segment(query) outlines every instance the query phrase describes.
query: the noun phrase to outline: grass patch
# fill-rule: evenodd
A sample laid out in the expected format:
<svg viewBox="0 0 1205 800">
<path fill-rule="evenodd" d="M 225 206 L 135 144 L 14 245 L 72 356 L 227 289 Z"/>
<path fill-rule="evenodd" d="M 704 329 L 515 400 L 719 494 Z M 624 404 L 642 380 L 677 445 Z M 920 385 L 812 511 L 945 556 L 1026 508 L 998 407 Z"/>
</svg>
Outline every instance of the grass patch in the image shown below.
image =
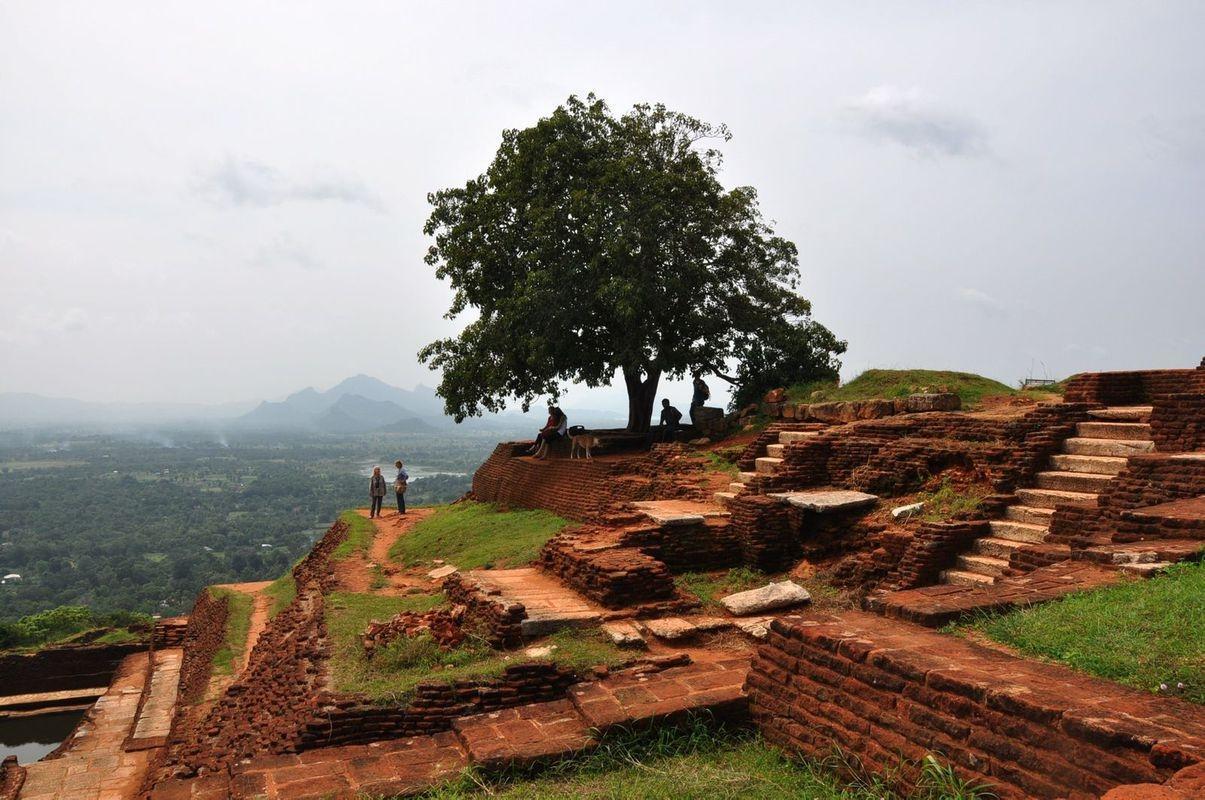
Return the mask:
<svg viewBox="0 0 1205 800">
<path fill-rule="evenodd" d="M 216 598 L 228 598 L 228 615 L 226 623 L 225 639 L 222 646 L 215 654 L 213 660 L 213 669 L 216 674 L 230 675 L 234 673 L 236 665 L 241 659 L 247 644 L 253 600 L 251 595 L 229 589 L 210 587 L 208 591 Z"/>
<path fill-rule="evenodd" d="M 332 593 L 326 601 L 326 621 L 332 644 L 331 671 L 335 691 L 366 694 L 372 701 L 384 704 L 400 704 L 405 702 L 419 683 L 429 681 L 450 681 L 500 675 L 508 665 L 535 660 L 550 660 L 581 671 L 599 664 L 615 666 L 631 657 L 617 648 L 596 631 L 563 630 L 549 638 L 548 643 L 555 646 L 551 655 L 544 659 L 533 659 L 518 652 L 505 653 L 491 649 L 482 639 L 472 637 L 459 647 L 444 652 L 430 636 L 399 639 L 380 649 L 371 660 L 364 659 L 361 637 L 370 621 L 387 619 L 404 610 L 427 611 L 443 603 L 441 595 L 414 595 L 395 597 L 353 593 Z"/>
<path fill-rule="evenodd" d="M 523 798 L 605 798 L 609 800 L 670 799 L 729 800 L 743 799 L 854 800 L 902 800 L 884 777 L 858 772 L 852 781 L 838 777 L 836 769 L 858 768 L 850 759 L 834 758 L 824 762 L 798 762 L 766 743 L 753 730 L 716 727 L 699 715 L 690 724 L 677 728 L 661 727 L 643 732 L 627 732 L 607 737 L 596 749 L 584 755 L 555 764 L 534 778 L 517 771 L 491 776 L 472 770 L 420 796 L 432 800 L 453 800 L 470 797 Z M 921 800 L 981 800 L 994 795 L 964 784 L 939 762 L 926 760 L 919 789 L 911 797 Z"/>
<path fill-rule="evenodd" d="M 368 551 L 375 534 L 375 526 L 371 520 L 360 515 L 354 510 L 349 510 L 342 513 L 338 519 L 349 526 L 346 539 L 333 551 L 332 556 L 333 560 L 344 560 L 355 555 L 365 555 Z"/>
<path fill-rule="evenodd" d="M 1029 655 L 1047 658 L 1089 673 L 1154 693 L 1164 683 L 1174 692 L 1178 683 L 1184 684 L 1183 696 L 1194 703 L 1205 703 L 1205 579 L 1205 563 L 1175 565 L 1160 576 L 1073 595 L 1054 602 L 1006 614 L 990 616 L 971 623 L 969 627 Z"/>
<path fill-rule="evenodd" d="M 831 383 L 809 383 L 789 387 L 788 397 L 799 402 L 816 402 L 901 397 L 927 390 L 934 391 L 944 389 L 958 394 L 965 408 L 976 405 L 987 395 L 1017 395 L 1017 390 L 997 381 L 972 373 L 916 369 L 910 370 L 871 369 L 860 374 L 852 380 L 841 386 Z"/>
<path fill-rule="evenodd" d="M 103 634 L 92 641 L 93 644 L 122 644 L 140 641 L 145 639 L 145 634 L 136 633 L 126 629 L 114 629 Z"/>
<path fill-rule="evenodd" d="M 937 489 L 919 493 L 914 501 L 925 503 L 920 516 L 923 521 L 932 522 L 946 521 L 974 511 L 986 496 L 991 493 L 988 487 L 972 486 L 957 489 L 946 477 Z"/>
<path fill-rule="evenodd" d="M 730 569 L 725 572 L 690 572 L 681 574 L 674 581 L 678 588 L 686 591 L 698 598 L 707 607 L 720 607 L 719 601 L 723 596 L 765 585 L 769 580 L 765 574 L 757 570 L 742 566 Z"/>
<path fill-rule="evenodd" d="M 273 618 L 291 603 L 296 595 L 296 582 L 291 569 L 279 577 L 262 591 L 270 598 L 271 602 L 269 609 L 269 619 Z"/>
<path fill-rule="evenodd" d="M 740 470 L 738 465 L 719 453 L 712 451 L 704 451 L 702 454 L 706 462 L 709 469 L 728 475 L 734 478 L 739 475 Z"/>
<path fill-rule="evenodd" d="M 441 558 L 461 569 L 512 567 L 525 565 L 536 559 L 545 542 L 567 525 L 569 521 L 544 510 L 522 510 L 500 511 L 492 504 L 464 502 L 440 508 L 429 517 L 416 523 L 406 536 L 399 537 L 388 553 L 389 558 L 406 566 L 422 565 Z"/>
</svg>

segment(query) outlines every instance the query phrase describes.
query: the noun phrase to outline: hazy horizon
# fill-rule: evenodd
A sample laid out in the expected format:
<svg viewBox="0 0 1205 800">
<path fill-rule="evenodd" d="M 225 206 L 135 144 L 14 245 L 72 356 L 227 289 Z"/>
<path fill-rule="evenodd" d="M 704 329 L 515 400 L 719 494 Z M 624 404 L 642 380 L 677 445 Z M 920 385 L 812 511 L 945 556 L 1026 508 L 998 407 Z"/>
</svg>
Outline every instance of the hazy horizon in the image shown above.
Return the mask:
<svg viewBox="0 0 1205 800">
<path fill-rule="evenodd" d="M 439 381 L 414 358 L 420 347 L 464 324 L 443 319 L 451 294 L 423 262 L 427 192 L 463 183 L 486 169 L 504 128 L 530 126 L 573 93 L 596 92 L 620 112 L 635 102 L 656 102 L 731 128 L 722 182 L 757 187 L 763 212 L 800 250 L 802 285 L 817 318 L 849 343 L 843 378 L 873 367 L 948 369 L 980 373 L 1012 385 L 1025 376 L 1060 378 L 1079 371 L 1196 366 L 1205 350 L 1205 258 L 1205 97 L 1204 6 L 1198 3 L 1061 2 L 1041 4 L 861 3 L 614 3 L 589 9 L 549 3 L 148 4 L 44 2 L 0 5 L 0 388 L 98 402 L 224 403 L 276 398 L 363 372 L 402 388 Z M 569 391 L 565 403 L 589 408 L 623 408 L 623 387 Z M 664 386 L 667 396 L 689 397 L 681 383 Z"/>
</svg>

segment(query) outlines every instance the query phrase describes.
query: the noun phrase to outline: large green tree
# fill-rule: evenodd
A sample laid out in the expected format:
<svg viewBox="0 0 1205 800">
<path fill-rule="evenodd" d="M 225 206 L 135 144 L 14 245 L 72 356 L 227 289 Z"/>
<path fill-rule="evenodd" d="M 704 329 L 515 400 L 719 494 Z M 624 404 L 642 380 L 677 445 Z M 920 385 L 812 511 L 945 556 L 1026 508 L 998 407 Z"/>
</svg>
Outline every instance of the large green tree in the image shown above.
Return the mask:
<svg viewBox="0 0 1205 800">
<path fill-rule="evenodd" d="M 798 263 L 796 246 L 775 234 L 760 212 L 753 187 L 723 188 L 717 177 L 723 158 L 713 144 L 730 140 L 729 130 L 659 106 L 639 105 L 618 117 L 601 100 L 591 96 L 570 99 L 531 128 L 503 131 L 501 145 L 486 172 L 462 186 L 428 195 L 433 210 L 423 230 L 435 239 L 425 259 L 456 290 L 448 318 L 474 308 L 479 314 L 457 337 L 432 342 L 419 353 L 421 360 L 443 373 L 438 391 L 456 420 L 503 408 L 508 398 L 517 398 L 526 410 L 538 395 L 558 396 L 567 381 L 600 387 L 621 373 L 629 397 L 629 430 L 648 429 L 659 380 L 699 370 L 725 376 L 728 363 L 753 353 L 761 336 L 782 329 L 828 332 L 809 319 L 810 303 L 797 293 Z"/>
</svg>

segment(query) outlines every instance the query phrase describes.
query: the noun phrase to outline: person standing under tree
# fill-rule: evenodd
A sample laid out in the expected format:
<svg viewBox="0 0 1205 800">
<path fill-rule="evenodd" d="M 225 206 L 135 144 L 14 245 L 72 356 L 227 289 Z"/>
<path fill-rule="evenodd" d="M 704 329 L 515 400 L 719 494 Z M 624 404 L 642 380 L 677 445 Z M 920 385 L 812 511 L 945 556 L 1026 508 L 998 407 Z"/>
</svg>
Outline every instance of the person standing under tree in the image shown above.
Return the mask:
<svg viewBox="0 0 1205 800">
<path fill-rule="evenodd" d="M 708 385 L 702 379 L 700 372 L 693 372 L 693 393 L 689 411 L 692 423 L 695 421 L 695 409 L 703 406 L 710 396 L 710 391 Z"/>
<path fill-rule="evenodd" d="M 370 481 L 370 495 L 371 499 L 370 518 L 376 517 L 380 515 L 383 499 L 386 493 L 386 482 L 382 474 L 380 466 L 375 466 Z"/>
<path fill-rule="evenodd" d="M 407 489 L 409 477 L 408 473 L 405 469 L 401 460 L 397 460 L 394 465 L 397 469 L 397 474 L 394 483 L 398 512 L 401 515 L 406 513 L 405 500 L 405 494 Z"/>
</svg>

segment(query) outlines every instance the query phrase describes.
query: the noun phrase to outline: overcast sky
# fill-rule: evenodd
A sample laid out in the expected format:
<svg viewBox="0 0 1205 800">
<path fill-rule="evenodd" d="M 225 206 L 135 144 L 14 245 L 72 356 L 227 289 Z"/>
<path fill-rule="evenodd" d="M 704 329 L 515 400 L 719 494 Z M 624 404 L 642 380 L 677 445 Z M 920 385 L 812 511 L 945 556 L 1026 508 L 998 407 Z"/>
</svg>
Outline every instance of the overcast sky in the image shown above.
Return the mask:
<svg viewBox="0 0 1205 800">
<path fill-rule="evenodd" d="M 800 249 L 804 291 L 817 318 L 849 342 L 843 376 L 871 367 L 925 367 L 978 371 L 1005 382 L 1088 370 L 1195 366 L 1205 350 L 1205 2 L 708 3 L 395 3 L 0 2 L 0 388 L 101 400 L 218 401 L 276 396 L 364 372 L 402 386 L 436 380 L 413 355 L 424 343 L 459 329 L 442 317 L 451 295 L 422 261 L 427 192 L 463 182 L 487 167 L 504 128 L 530 125 L 573 93 L 596 92 L 620 111 L 636 101 L 658 102 L 731 128 L 723 182 L 757 187 L 763 211 Z M 621 393 L 571 393 L 577 405 L 607 405 Z"/>
</svg>

